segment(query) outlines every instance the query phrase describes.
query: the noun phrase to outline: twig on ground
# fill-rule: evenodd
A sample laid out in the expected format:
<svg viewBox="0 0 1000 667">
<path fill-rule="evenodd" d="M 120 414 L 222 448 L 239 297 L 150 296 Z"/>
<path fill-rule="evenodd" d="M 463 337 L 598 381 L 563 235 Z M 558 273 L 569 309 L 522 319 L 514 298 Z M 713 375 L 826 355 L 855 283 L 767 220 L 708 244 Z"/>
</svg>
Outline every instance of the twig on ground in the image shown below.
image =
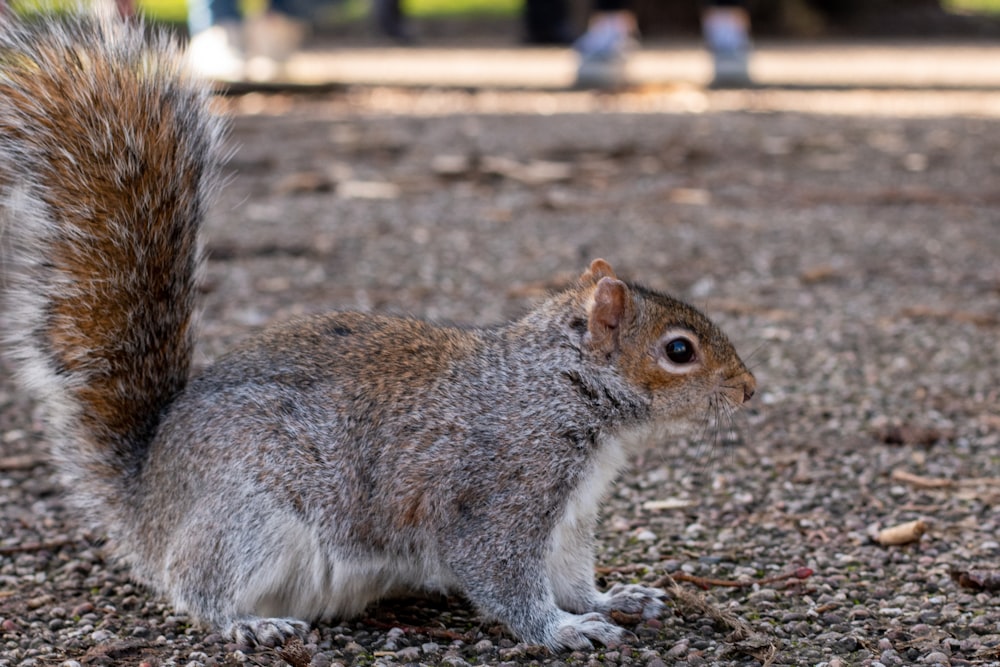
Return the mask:
<svg viewBox="0 0 1000 667">
<path fill-rule="evenodd" d="M 14 455 L 0 458 L 0 470 L 5 472 L 29 470 L 44 464 L 46 462 L 46 458 L 40 456 L 30 455 Z"/>
<path fill-rule="evenodd" d="M 772 643 L 766 647 L 750 654 L 762 663 L 762 667 L 770 667 L 775 663 L 778 652 L 778 647 Z"/>
<path fill-rule="evenodd" d="M 696 585 L 706 590 L 712 587 L 746 588 L 755 585 L 769 585 L 781 581 L 792 579 L 806 579 L 814 573 L 812 569 L 805 567 L 800 567 L 790 572 L 754 580 L 730 580 L 701 577 L 680 572 L 668 576 L 674 581 L 685 581 Z"/>
<path fill-rule="evenodd" d="M 600 575 L 604 575 L 613 573 L 624 574 L 634 574 L 646 571 L 652 568 L 649 565 L 632 563 L 616 566 L 600 566 L 595 568 L 595 572 Z"/>
<path fill-rule="evenodd" d="M 991 327 L 1000 324 L 1000 318 L 993 314 L 970 312 L 972 311 L 940 309 L 921 306 L 914 306 L 901 309 L 900 317 L 911 319 L 926 320 L 951 321 L 966 324 L 971 324 L 982 327 Z"/>
<path fill-rule="evenodd" d="M 944 478 L 935 478 L 917 475 L 901 469 L 892 470 L 891 480 L 905 483 L 920 489 L 944 489 L 960 487 L 1000 486 L 1000 478 L 970 478 L 955 480 Z"/>
<path fill-rule="evenodd" d="M 696 593 L 681 588 L 672 575 L 667 574 L 656 582 L 656 587 L 664 588 L 680 608 L 682 615 L 686 612 L 706 616 L 723 627 L 731 631 L 733 641 L 739 641 L 745 639 L 753 634 L 752 629 L 740 618 L 709 603 L 701 596 Z"/>
<path fill-rule="evenodd" d="M 76 539 L 64 538 L 62 539 L 43 542 L 34 542 L 4 547 L 0 547 L 0 556 L 4 556 L 48 550 L 56 550 L 68 545 L 76 544 Z"/>
</svg>

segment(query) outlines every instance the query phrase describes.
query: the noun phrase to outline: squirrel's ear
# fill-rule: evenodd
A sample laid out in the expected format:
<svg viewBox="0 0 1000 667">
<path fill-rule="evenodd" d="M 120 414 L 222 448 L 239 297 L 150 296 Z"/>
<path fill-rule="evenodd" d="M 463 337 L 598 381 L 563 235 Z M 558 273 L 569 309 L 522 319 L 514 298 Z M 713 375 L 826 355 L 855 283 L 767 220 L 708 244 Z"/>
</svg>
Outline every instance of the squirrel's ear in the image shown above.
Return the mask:
<svg viewBox="0 0 1000 667">
<path fill-rule="evenodd" d="M 607 353 L 613 352 L 618 346 L 619 329 L 628 308 L 628 289 L 625 283 L 612 277 L 604 276 L 598 281 L 589 305 L 588 316 L 588 330 L 593 347 Z"/>
<path fill-rule="evenodd" d="M 579 282 L 584 285 L 591 285 L 595 284 L 600 280 L 605 277 L 616 279 L 617 277 L 613 269 L 608 262 L 603 259 L 598 258 L 593 260 L 589 268 L 580 277 Z"/>
</svg>

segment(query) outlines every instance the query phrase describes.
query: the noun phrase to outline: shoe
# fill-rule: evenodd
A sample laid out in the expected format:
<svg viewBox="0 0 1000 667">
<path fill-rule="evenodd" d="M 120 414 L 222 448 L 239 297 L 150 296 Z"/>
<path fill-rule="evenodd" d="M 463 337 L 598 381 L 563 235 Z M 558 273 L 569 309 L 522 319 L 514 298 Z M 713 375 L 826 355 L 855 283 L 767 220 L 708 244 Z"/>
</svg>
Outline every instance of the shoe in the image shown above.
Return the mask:
<svg viewBox="0 0 1000 667">
<path fill-rule="evenodd" d="M 749 72 L 749 57 L 751 46 L 749 35 L 749 16 L 745 9 L 737 7 L 713 7 L 706 10 L 703 16 L 703 32 L 706 43 L 712 54 L 714 76 L 710 86 L 715 87 L 741 87 L 751 85 L 752 81 Z"/>
<path fill-rule="evenodd" d="M 298 51 L 305 39 L 308 30 L 306 22 L 281 13 L 269 11 L 249 21 L 246 27 L 246 43 L 248 58 L 245 70 L 246 77 L 253 81 L 271 81 L 284 75 L 284 66 L 294 53 Z"/>
<path fill-rule="evenodd" d="M 735 88 L 751 86 L 753 82 L 749 73 L 749 54 L 747 49 L 726 51 L 718 50 L 713 52 L 713 67 L 714 75 L 710 86 L 714 88 Z"/>
<path fill-rule="evenodd" d="M 578 53 L 580 59 L 576 77 L 575 88 L 598 88 L 603 89 L 621 87 L 627 83 L 626 65 L 628 53 L 635 48 L 637 43 L 634 37 L 636 31 L 634 16 L 628 12 L 608 12 L 595 15 L 586 33 L 574 43 L 574 48 Z"/>
<path fill-rule="evenodd" d="M 613 89 L 625 86 L 628 80 L 626 68 L 627 58 L 622 54 L 609 54 L 596 56 L 581 56 L 576 75 L 574 87 L 584 89 Z"/>
<path fill-rule="evenodd" d="M 193 36 L 188 47 L 187 56 L 189 67 L 198 75 L 207 79 L 225 82 L 235 82 L 243 79 L 245 62 L 243 56 L 240 23 L 226 22 L 211 26 Z"/>
</svg>

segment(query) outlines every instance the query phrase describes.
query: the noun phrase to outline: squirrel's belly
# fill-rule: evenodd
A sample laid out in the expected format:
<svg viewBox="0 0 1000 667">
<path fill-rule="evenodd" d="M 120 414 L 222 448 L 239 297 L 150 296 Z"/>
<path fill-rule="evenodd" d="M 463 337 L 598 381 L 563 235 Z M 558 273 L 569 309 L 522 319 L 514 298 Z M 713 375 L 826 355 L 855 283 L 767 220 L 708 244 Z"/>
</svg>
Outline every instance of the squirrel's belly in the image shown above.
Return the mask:
<svg viewBox="0 0 1000 667">
<path fill-rule="evenodd" d="M 274 557 L 260 567 L 235 604 L 244 613 L 266 617 L 293 617 L 303 619 L 328 619 L 349 618 L 361 614 L 367 605 L 377 600 L 406 592 L 427 591 L 447 592 L 453 588 L 450 584 L 451 577 L 433 559 L 400 558 L 378 553 L 338 553 L 322 540 L 315 530 L 287 516 L 280 524 L 279 535 L 271 535 L 269 550 L 273 550 Z"/>
</svg>

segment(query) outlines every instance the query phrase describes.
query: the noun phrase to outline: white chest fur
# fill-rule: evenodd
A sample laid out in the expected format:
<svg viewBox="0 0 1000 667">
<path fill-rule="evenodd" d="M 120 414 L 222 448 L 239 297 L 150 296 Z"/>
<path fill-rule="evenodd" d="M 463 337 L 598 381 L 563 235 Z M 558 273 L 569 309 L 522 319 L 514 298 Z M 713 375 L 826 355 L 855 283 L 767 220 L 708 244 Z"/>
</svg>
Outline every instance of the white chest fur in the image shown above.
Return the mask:
<svg viewBox="0 0 1000 667">
<path fill-rule="evenodd" d="M 626 464 L 629 455 L 648 442 L 653 433 L 648 427 L 617 434 L 599 441 L 596 452 L 569 498 L 562 516 L 552 533 L 547 561 L 547 569 L 557 604 L 567 611 L 583 612 L 592 609 L 595 600 L 600 597 L 593 585 L 594 547 L 594 531 L 600 507 L 612 484 Z"/>
</svg>

